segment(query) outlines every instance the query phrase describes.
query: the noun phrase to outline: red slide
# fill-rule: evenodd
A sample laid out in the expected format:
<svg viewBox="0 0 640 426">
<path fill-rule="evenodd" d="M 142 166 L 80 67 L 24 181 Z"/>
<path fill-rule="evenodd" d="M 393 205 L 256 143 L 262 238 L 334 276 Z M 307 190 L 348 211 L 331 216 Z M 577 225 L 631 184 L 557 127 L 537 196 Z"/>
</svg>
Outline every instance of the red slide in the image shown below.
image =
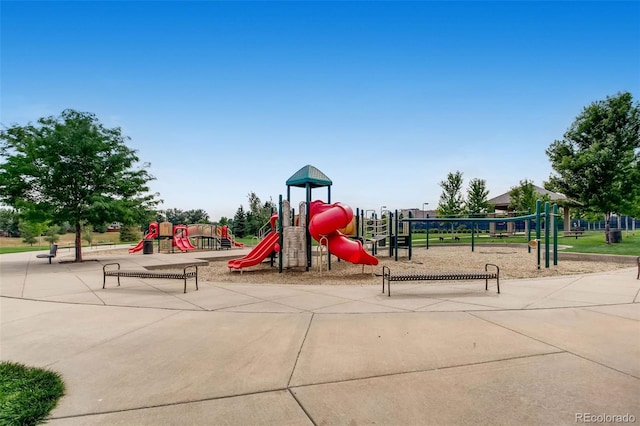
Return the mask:
<svg viewBox="0 0 640 426">
<path fill-rule="evenodd" d="M 175 225 L 173 231 L 174 232 L 173 245 L 182 251 L 186 251 L 195 250 L 195 247 L 191 243 L 188 237 L 188 228 L 184 225 Z"/>
<path fill-rule="evenodd" d="M 158 237 L 158 224 L 157 222 L 153 222 L 149 224 L 149 229 L 148 231 L 140 242 L 135 246 L 131 248 L 128 249 L 129 253 L 134 253 L 139 251 L 143 249 L 144 238 L 145 239 L 154 239 Z"/>
<path fill-rule="evenodd" d="M 279 232 L 271 232 L 255 247 L 253 248 L 251 252 L 244 257 L 239 259 L 229 260 L 228 265 L 229 269 L 238 269 L 236 270 L 255 265 L 261 262 L 275 250 L 279 250 L 278 244 L 279 238 Z"/>
<path fill-rule="evenodd" d="M 228 228 L 225 224 L 221 229 L 220 233 L 222 238 L 230 239 L 229 240 L 234 246 L 239 247 L 244 247 L 244 243 L 239 243 L 232 238 L 229 234 L 229 232 Z"/>
<path fill-rule="evenodd" d="M 355 264 L 378 265 L 378 259 L 365 251 L 360 241 L 350 239 L 337 230 L 348 226 L 353 217 L 353 212 L 351 208 L 339 203 L 327 204 L 319 200 L 311 202 L 310 209 L 310 214 L 309 231 L 313 238 L 320 242 L 322 236 L 326 237 L 328 242 L 328 249 L 330 253 L 344 260 Z"/>
<path fill-rule="evenodd" d="M 195 248 L 191 243 L 188 237 L 187 237 L 178 236 L 174 237 L 174 243 L 177 248 L 182 251 L 196 250 L 195 249 Z"/>
</svg>

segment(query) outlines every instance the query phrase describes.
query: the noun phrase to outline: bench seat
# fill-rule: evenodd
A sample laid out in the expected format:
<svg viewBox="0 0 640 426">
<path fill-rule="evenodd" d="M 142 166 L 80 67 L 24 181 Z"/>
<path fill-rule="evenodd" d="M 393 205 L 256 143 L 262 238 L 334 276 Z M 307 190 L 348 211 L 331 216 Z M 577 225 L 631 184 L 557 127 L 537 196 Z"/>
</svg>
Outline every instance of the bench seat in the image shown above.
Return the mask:
<svg viewBox="0 0 640 426">
<path fill-rule="evenodd" d="M 566 237 L 574 237 L 577 239 L 579 238 L 577 237 L 583 236 L 584 232 L 582 231 L 563 231 L 563 236 Z"/>
<path fill-rule="evenodd" d="M 390 282 L 395 281 L 399 282 L 420 281 L 450 281 L 485 280 L 485 290 L 488 290 L 488 279 L 495 279 L 497 286 L 497 293 L 500 294 L 499 281 L 499 266 L 492 264 L 485 264 L 485 271 L 471 272 L 433 272 L 417 273 L 399 274 L 393 275 L 387 266 L 383 266 L 382 277 L 383 277 L 382 288 L 384 294 L 386 285 L 389 298 L 390 296 Z M 489 271 L 489 266 L 495 268 L 495 271 Z"/>
<path fill-rule="evenodd" d="M 161 279 L 180 279 L 184 280 L 184 293 L 186 293 L 187 284 L 187 280 L 191 278 L 195 278 L 195 287 L 198 291 L 198 265 L 189 265 L 183 268 L 183 272 L 159 271 L 122 270 L 119 263 L 108 263 L 103 266 L 103 289 L 105 288 L 107 276 L 116 276 L 118 281 L 118 286 L 120 286 L 120 277 L 150 278 Z"/>
<path fill-rule="evenodd" d="M 57 256 L 57 252 L 58 246 L 55 244 L 53 244 L 50 249 L 50 252 L 47 254 L 40 254 L 36 255 L 36 258 L 44 258 L 48 259 L 50 265 L 52 262 L 52 258 L 54 258 Z"/>
</svg>

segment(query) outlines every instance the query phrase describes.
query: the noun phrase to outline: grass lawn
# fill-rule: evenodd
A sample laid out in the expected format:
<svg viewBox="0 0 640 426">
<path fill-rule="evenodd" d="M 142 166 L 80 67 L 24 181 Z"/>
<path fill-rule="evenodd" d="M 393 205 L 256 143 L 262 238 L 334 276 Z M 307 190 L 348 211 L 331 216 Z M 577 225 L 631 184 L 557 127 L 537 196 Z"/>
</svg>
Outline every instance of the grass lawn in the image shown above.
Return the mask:
<svg viewBox="0 0 640 426">
<path fill-rule="evenodd" d="M 51 371 L 27 366 L 17 363 L 2 361 L 0 365 L 0 425 L 36 425 L 42 423 L 56 405 L 58 401 L 64 394 L 64 384 L 59 374 Z"/>
<path fill-rule="evenodd" d="M 640 230 L 636 230 L 635 235 L 631 232 L 622 231 L 622 242 L 608 245 L 605 242 L 605 237 L 603 231 L 588 231 L 578 238 L 572 237 L 564 237 L 559 232 L 558 241 L 558 245 L 565 246 L 562 251 L 568 252 L 608 254 L 640 256 Z M 455 241 L 450 234 L 429 234 L 429 246 L 435 246 L 442 244 L 448 244 L 471 245 L 471 234 L 455 234 L 461 240 Z M 510 244 L 523 244 L 527 242 L 525 235 L 518 235 L 501 238 L 490 237 L 486 234 L 475 237 L 475 244 L 493 243 Z M 412 242 L 414 247 L 426 245 L 425 234 L 419 233 L 415 233 L 412 237 Z M 439 237 L 443 237 L 443 241 L 439 241 Z M 535 233 L 532 233 L 532 238 L 535 238 Z M 544 232 L 542 235 L 544 245 Z"/>
<path fill-rule="evenodd" d="M 42 237 L 40 241 L 32 245 L 23 242 L 21 238 L 0 237 L 0 254 L 33 251 L 49 250 L 49 243 Z M 107 232 L 103 233 L 93 232 L 92 244 L 107 243 L 114 243 L 119 244 L 120 240 L 120 232 Z M 57 243 L 59 247 L 75 246 L 75 234 L 71 233 L 61 235 Z M 83 247 L 88 247 L 88 243 L 83 240 Z"/>
<path fill-rule="evenodd" d="M 563 237 L 560 232 L 557 244 L 568 247 L 561 250 L 570 252 L 629 255 L 640 256 L 640 229 L 634 233 L 622 231 L 622 242 L 606 245 L 603 231 L 587 231 L 580 238 L 570 237 Z M 36 244 L 31 246 L 23 242 L 21 238 L 12 238 L 0 237 L 0 254 L 42 250 L 48 250 L 49 245 L 43 238 L 40 245 Z M 441 234 L 429 233 L 429 244 L 436 246 L 440 244 L 450 244 L 471 245 L 471 234 L 454 234 L 461 240 L 455 241 L 450 234 Z M 475 244 L 493 243 L 510 244 L 522 244 L 527 242 L 525 235 L 516 235 L 503 238 L 490 237 L 487 233 L 475 237 Z M 93 244 L 110 242 L 119 243 L 119 232 L 108 232 L 104 233 L 93 233 Z M 61 236 L 58 245 L 62 247 L 73 246 L 75 234 L 66 234 Z M 425 233 L 414 233 L 412 239 L 414 247 L 425 246 Z M 249 237 L 235 239 L 248 246 L 255 246 L 258 242 L 257 238 Z M 86 240 L 82 245 L 87 246 Z M 442 237 L 443 241 L 438 240 Z"/>
</svg>

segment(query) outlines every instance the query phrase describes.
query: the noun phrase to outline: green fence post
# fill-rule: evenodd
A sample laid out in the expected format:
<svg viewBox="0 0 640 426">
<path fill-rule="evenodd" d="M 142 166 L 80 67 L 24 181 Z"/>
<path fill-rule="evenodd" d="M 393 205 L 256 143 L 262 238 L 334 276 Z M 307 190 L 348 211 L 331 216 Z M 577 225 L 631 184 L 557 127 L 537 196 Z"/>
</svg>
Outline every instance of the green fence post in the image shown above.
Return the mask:
<svg viewBox="0 0 640 426">
<path fill-rule="evenodd" d="M 428 221 L 426 223 L 426 249 L 429 249 L 429 234 L 430 222 Z M 429 215 L 427 213 L 427 220 L 429 217 Z"/>
<path fill-rule="evenodd" d="M 550 236 L 550 207 L 549 202 L 545 202 L 545 268 L 549 268 L 550 264 L 550 240 L 549 242 Z"/>
<path fill-rule="evenodd" d="M 526 222 L 527 230 L 527 243 L 529 243 L 530 240 L 531 242 L 531 220 L 529 217 Z M 527 244 L 528 248 L 528 253 L 532 252 L 531 251 L 531 246 L 528 244 Z M 530 217 L 531 213 L 531 209 L 529 208 L 527 212 L 527 213 Z"/>
<path fill-rule="evenodd" d="M 558 205 L 554 203 L 553 208 L 554 225 L 553 238 L 553 253 L 554 251 L 553 260 L 554 266 L 557 266 L 558 262 L 558 231 L 557 226 L 556 219 L 558 216 Z"/>
<path fill-rule="evenodd" d="M 471 249 L 472 247 L 472 252 L 474 252 L 475 242 L 475 232 L 476 222 L 472 222 L 472 233 L 471 238 L 472 236 L 471 244 L 472 242 Z"/>
<path fill-rule="evenodd" d="M 541 200 L 536 200 L 536 224 L 537 256 L 537 269 L 540 269 L 541 257 L 541 230 L 540 226 L 541 216 Z"/>
</svg>

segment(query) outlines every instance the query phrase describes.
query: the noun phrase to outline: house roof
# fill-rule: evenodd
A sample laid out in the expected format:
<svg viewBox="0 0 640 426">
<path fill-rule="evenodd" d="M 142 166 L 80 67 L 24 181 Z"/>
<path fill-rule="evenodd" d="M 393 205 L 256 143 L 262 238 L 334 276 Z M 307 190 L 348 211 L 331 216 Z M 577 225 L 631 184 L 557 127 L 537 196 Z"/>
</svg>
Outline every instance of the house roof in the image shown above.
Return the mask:
<svg viewBox="0 0 640 426">
<path fill-rule="evenodd" d="M 315 167 L 307 164 L 291 176 L 286 182 L 286 186 L 305 187 L 308 183 L 311 188 L 330 186 L 332 185 L 332 181 L 325 174 Z"/>
<path fill-rule="evenodd" d="M 537 185 L 533 185 L 535 191 L 540 195 L 548 195 L 551 201 L 556 203 L 560 205 L 575 206 L 581 205 L 576 201 L 572 200 L 568 198 L 563 194 L 558 193 L 550 191 Z M 509 205 L 511 201 L 510 192 L 508 192 L 488 200 L 488 202 L 496 207 L 496 209 L 506 209 Z"/>
</svg>

